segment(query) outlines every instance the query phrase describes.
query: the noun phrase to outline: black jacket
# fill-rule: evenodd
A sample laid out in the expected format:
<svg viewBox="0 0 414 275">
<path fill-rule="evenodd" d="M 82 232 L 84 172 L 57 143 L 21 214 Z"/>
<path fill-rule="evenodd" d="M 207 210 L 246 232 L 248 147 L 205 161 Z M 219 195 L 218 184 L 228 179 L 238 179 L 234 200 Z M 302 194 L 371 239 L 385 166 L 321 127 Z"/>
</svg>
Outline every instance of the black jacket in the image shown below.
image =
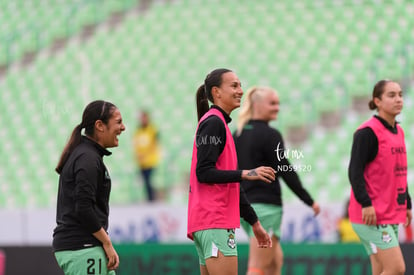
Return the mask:
<svg viewBox="0 0 414 275">
<path fill-rule="evenodd" d="M 282 206 L 281 189 L 279 179 L 281 177 L 291 190 L 307 205 L 312 206 L 314 201 L 302 185 L 300 180 L 296 172 L 293 168 L 284 154 L 285 149 L 282 136 L 279 131 L 269 126 L 267 122 L 260 120 L 250 120 L 244 127 L 240 135 L 233 134 L 238 157 L 239 169 L 250 169 L 261 166 L 271 166 L 277 171 L 276 180 L 269 184 L 261 181 L 242 181 L 241 184 L 244 189 L 248 199 L 252 203 L 267 203 Z"/>
<path fill-rule="evenodd" d="M 57 202 L 56 227 L 53 234 L 53 248 L 55 251 L 64 250 L 72 250 L 103 245 L 92 234 L 103 228 L 107 230 L 108 226 L 109 206 L 109 199 L 111 188 L 111 180 L 108 172 L 103 162 L 103 156 L 112 154 L 111 153 L 87 137 L 83 136 L 81 142 L 74 150 L 69 157 L 62 170 L 59 180 L 59 186 Z"/>
</svg>

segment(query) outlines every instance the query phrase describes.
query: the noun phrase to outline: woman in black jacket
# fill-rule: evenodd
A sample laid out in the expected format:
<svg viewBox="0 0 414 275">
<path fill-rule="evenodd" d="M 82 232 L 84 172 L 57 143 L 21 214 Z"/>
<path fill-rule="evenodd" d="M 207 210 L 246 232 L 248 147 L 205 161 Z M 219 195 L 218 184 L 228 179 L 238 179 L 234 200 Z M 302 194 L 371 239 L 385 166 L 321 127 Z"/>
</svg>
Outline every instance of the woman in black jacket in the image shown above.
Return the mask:
<svg viewBox="0 0 414 275">
<path fill-rule="evenodd" d="M 282 202 L 279 176 L 283 179 L 292 191 L 305 203 L 312 208 L 316 216 L 320 211 L 319 206 L 303 187 L 294 167 L 289 162 L 285 150 L 282 136 L 279 131 L 269 126 L 269 122 L 276 119 L 279 111 L 279 97 L 273 89 L 265 87 L 256 87 L 248 90 L 243 105 L 239 114 L 238 129 L 234 136 L 238 159 L 239 169 L 250 169 L 259 166 L 269 166 L 276 170 L 276 178 L 271 184 L 258 180 L 254 181 L 242 180 L 241 184 L 264 229 L 271 235 L 273 247 L 260 250 L 256 248 L 255 240 L 251 238 L 251 230 L 247 227 L 243 226 L 250 239 L 248 274 L 280 274 L 283 262 L 283 254 L 279 241 L 282 216 Z"/>
<path fill-rule="evenodd" d="M 119 266 L 119 258 L 107 233 L 109 209 L 109 199 L 111 188 L 111 179 L 102 158 L 111 154 L 106 148 L 118 146 L 118 137 L 125 129 L 120 111 L 114 104 L 100 100 L 96 100 L 87 105 L 83 113 L 82 122 L 75 127 L 69 140 L 62 153 L 58 164 L 55 170 L 60 176 L 57 203 L 56 227 L 53 234 L 53 247 L 58 264 L 66 274 L 115 274 L 114 270 Z M 83 128 L 85 135 L 81 135 Z"/>
</svg>

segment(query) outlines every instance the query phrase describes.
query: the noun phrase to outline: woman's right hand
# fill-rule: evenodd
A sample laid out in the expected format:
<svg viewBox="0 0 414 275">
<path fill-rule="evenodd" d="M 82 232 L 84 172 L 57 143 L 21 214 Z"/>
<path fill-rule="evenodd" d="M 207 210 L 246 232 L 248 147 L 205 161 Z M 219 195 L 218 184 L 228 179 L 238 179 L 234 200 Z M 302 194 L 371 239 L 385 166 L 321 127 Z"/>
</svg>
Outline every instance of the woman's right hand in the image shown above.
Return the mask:
<svg viewBox="0 0 414 275">
<path fill-rule="evenodd" d="M 275 180 L 275 176 L 276 172 L 272 167 L 265 166 L 261 166 L 250 170 L 243 170 L 242 173 L 242 179 L 245 180 L 258 180 L 263 181 L 269 183 L 273 182 Z"/>
<path fill-rule="evenodd" d="M 105 252 L 108 259 L 108 263 L 107 266 L 108 270 L 114 270 L 118 268 L 119 264 L 119 257 L 112 244 L 113 243 L 104 243 L 103 246 L 103 248 Z"/>
<path fill-rule="evenodd" d="M 108 260 L 107 268 L 110 270 L 115 270 L 119 265 L 119 257 L 113 246 L 111 241 L 108 235 L 104 229 L 100 227 L 100 230 L 94 233 L 93 232 L 93 236 L 99 240 L 102 244 L 102 246 L 104 250 Z"/>
<path fill-rule="evenodd" d="M 312 208 L 314 212 L 314 216 L 317 216 L 320 212 L 321 210 L 319 204 L 316 202 L 314 202 L 311 207 L 312 207 Z"/>
</svg>

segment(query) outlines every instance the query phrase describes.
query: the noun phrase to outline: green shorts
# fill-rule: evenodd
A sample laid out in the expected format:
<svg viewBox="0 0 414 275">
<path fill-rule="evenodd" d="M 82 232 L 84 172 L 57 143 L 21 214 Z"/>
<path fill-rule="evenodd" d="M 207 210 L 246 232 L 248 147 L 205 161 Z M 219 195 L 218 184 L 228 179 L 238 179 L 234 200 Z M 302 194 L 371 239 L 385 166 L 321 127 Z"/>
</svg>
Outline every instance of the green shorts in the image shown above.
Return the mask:
<svg viewBox="0 0 414 275">
<path fill-rule="evenodd" d="M 255 211 L 262 226 L 270 235 L 274 235 L 280 239 L 281 233 L 281 225 L 283 213 L 282 207 L 270 204 L 260 203 L 251 204 Z M 253 234 L 252 226 L 243 219 L 241 219 L 241 225 L 242 227 L 249 237 L 254 237 L 254 232 Z"/>
<path fill-rule="evenodd" d="M 370 225 L 352 223 L 352 227 L 359 237 L 368 255 L 375 254 L 377 253 L 377 248 L 383 250 L 399 246 L 398 235 L 398 225 L 386 225 L 368 226 Z"/>
<path fill-rule="evenodd" d="M 200 265 L 206 265 L 205 260 L 211 257 L 218 257 L 218 250 L 225 256 L 237 256 L 237 247 L 234 229 L 208 229 L 199 231 L 193 233 L 194 241 L 199 257 L 199 261 Z"/>
<path fill-rule="evenodd" d="M 94 247 L 76 250 L 71 250 L 59 251 L 55 252 L 55 257 L 59 266 L 60 266 L 63 271 L 65 275 L 91 274 L 98 275 L 116 275 L 115 271 L 109 271 L 107 268 L 107 258 L 105 253 L 102 247 L 98 246 L 99 247 Z"/>
</svg>

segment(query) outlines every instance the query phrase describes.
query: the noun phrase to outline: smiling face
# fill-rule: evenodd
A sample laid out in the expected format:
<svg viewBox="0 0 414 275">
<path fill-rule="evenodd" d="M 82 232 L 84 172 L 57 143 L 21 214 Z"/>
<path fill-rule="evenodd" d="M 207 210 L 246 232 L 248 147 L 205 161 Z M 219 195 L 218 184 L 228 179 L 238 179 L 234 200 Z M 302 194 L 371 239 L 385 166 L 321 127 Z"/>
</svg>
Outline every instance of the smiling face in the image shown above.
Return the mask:
<svg viewBox="0 0 414 275">
<path fill-rule="evenodd" d="M 98 139 L 98 143 L 104 148 L 117 147 L 119 143 L 118 136 L 125 130 L 125 126 L 123 123 L 121 114 L 118 109 L 114 109 L 114 110 L 107 124 L 102 123 L 99 119 L 97 122 L 97 126 L 99 135 Z"/>
<path fill-rule="evenodd" d="M 389 121 L 393 121 L 397 115 L 401 113 L 403 106 L 403 99 L 402 95 L 403 93 L 399 84 L 394 82 L 389 82 L 384 85 L 382 96 L 373 98 L 376 106 L 377 106 L 379 116 Z"/>
<path fill-rule="evenodd" d="M 234 72 L 227 72 L 222 75 L 222 82 L 219 87 L 215 86 L 212 88 L 212 92 L 215 104 L 222 108 L 226 113 L 230 114 L 232 110 L 236 109 L 236 108 L 240 107 L 242 95 L 243 95 L 243 90 L 242 90 L 240 81 L 237 76 Z"/>
</svg>

